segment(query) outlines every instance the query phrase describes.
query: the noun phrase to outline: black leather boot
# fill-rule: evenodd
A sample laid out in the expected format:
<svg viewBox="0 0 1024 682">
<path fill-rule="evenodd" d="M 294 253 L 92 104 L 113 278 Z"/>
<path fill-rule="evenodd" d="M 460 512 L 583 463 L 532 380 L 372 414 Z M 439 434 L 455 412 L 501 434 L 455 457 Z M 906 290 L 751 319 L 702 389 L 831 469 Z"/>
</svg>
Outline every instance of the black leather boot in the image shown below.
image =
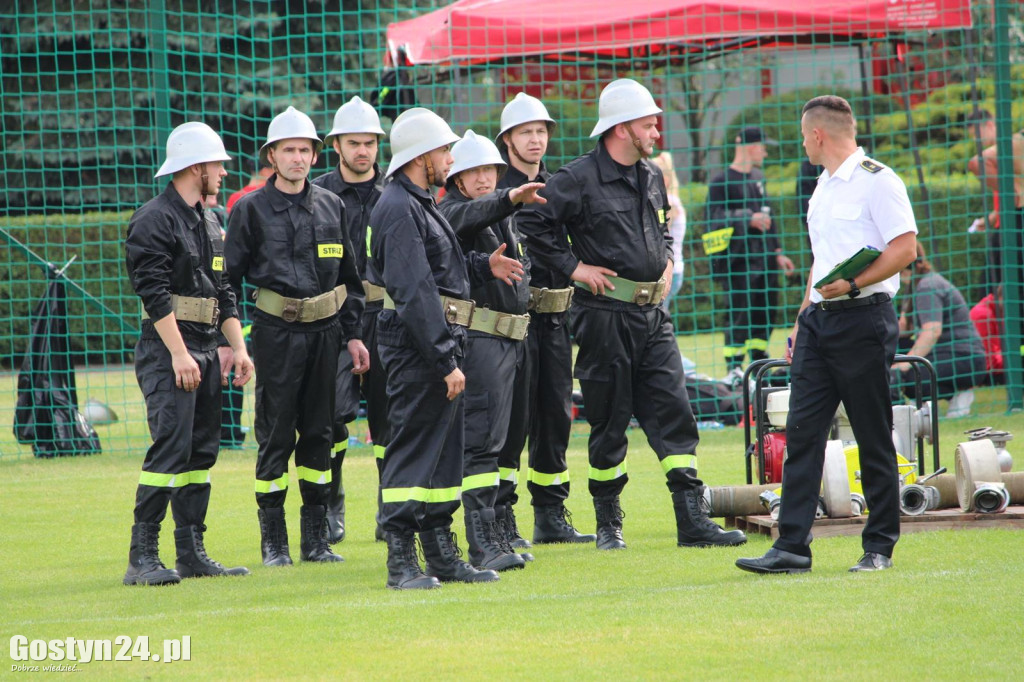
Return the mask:
<svg viewBox="0 0 1024 682">
<path fill-rule="evenodd" d="M 391 589 L 401 590 L 418 589 L 430 589 L 442 587 L 440 583 L 435 577 L 425 575 L 420 566 L 416 551 L 416 541 L 414 531 L 407 530 L 399 532 L 387 531 L 385 535 L 388 551 L 387 561 L 388 577 L 386 586 Z"/>
<path fill-rule="evenodd" d="M 745 534 L 740 530 L 726 531 L 709 519 L 707 506 L 703 496 L 704 487 L 671 493 L 677 522 L 678 547 L 739 546 L 747 541 Z"/>
<path fill-rule="evenodd" d="M 160 560 L 158 550 L 158 543 L 160 524 L 150 523 L 137 523 L 132 526 L 129 559 L 129 564 L 122 584 L 129 585 L 157 585 L 176 584 L 180 582 L 181 578 L 175 570 L 166 568 Z"/>
<path fill-rule="evenodd" d="M 336 452 L 331 461 L 332 477 L 326 510 L 327 527 L 329 544 L 336 544 L 342 542 L 345 537 L 345 493 L 342 476 L 342 465 L 343 455 Z"/>
<path fill-rule="evenodd" d="M 426 565 L 426 574 L 433 576 L 442 582 L 465 582 L 470 583 L 499 581 L 498 573 L 490 569 L 478 570 L 460 558 L 462 553 L 450 528 L 437 528 L 419 532 Z"/>
<path fill-rule="evenodd" d="M 258 509 L 258 516 L 261 533 L 261 541 L 262 561 L 265 566 L 289 566 L 293 564 L 289 551 L 287 530 L 283 508 Z"/>
<path fill-rule="evenodd" d="M 495 521 L 495 514 L 494 509 L 465 511 L 465 518 L 470 562 L 474 567 L 499 571 L 514 569 L 522 569 L 525 565 L 525 560 L 509 548 L 506 548 L 499 537 L 500 530 Z"/>
<path fill-rule="evenodd" d="M 516 552 L 516 548 L 531 547 L 532 545 L 521 536 L 518 530 L 514 514 L 510 514 L 512 508 L 498 504 L 495 508 L 495 525 L 497 538 L 505 551 Z M 534 562 L 534 556 L 529 552 L 522 551 L 517 554 L 526 562 Z"/>
<path fill-rule="evenodd" d="M 593 497 L 597 525 L 596 544 L 597 549 L 603 550 L 626 549 L 622 533 L 622 520 L 625 515 L 621 509 L 618 495 L 606 497 Z"/>
<path fill-rule="evenodd" d="M 343 557 L 331 551 L 328 539 L 326 512 L 325 506 L 317 505 L 302 505 L 300 509 L 300 557 L 303 561 L 316 562 L 340 562 L 344 561 Z"/>
<path fill-rule="evenodd" d="M 175 568 L 181 578 L 216 576 L 234 576 L 249 575 L 249 570 L 244 567 L 227 568 L 207 555 L 204 544 L 205 525 L 193 525 L 175 529 L 174 533 L 177 556 Z"/>
<path fill-rule="evenodd" d="M 579 533 L 572 524 L 571 515 L 563 504 L 553 505 L 534 506 L 534 520 L 533 543 L 538 544 L 563 543 L 586 543 L 595 542 L 596 535 Z"/>
</svg>

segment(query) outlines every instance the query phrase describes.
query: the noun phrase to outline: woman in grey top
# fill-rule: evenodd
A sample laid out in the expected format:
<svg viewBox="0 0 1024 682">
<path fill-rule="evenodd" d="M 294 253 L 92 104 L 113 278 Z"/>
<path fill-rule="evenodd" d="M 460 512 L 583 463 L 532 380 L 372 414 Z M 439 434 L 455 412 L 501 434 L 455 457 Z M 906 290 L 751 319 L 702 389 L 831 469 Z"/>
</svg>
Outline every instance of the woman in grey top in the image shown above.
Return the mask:
<svg viewBox="0 0 1024 682">
<path fill-rule="evenodd" d="M 926 357 L 935 367 L 938 384 L 938 399 L 950 399 L 946 418 L 968 416 L 974 397 L 972 388 L 983 383 L 985 375 L 985 355 L 981 339 L 970 319 L 969 309 L 962 294 L 956 287 L 934 270 L 919 241 L 917 259 L 901 273 L 902 282 L 912 294 L 899 320 L 901 333 L 913 335 L 913 346 L 906 350 L 906 354 Z M 915 397 L 916 389 L 910 363 L 897 363 L 892 367 L 900 372 L 903 391 L 910 397 Z M 923 398 L 929 398 L 930 387 L 925 384 Z"/>
</svg>

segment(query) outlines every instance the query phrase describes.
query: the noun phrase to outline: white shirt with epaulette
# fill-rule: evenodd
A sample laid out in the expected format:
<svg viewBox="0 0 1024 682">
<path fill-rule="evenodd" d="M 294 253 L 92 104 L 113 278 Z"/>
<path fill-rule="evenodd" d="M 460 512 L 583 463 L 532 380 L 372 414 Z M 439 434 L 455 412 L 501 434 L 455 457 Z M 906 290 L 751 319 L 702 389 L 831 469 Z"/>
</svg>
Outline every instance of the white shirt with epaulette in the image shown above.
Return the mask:
<svg viewBox="0 0 1024 682">
<path fill-rule="evenodd" d="M 917 233 L 916 221 L 904 183 L 892 169 L 867 157 L 863 149 L 859 147 L 840 166 L 832 176 L 826 169 L 820 176 L 815 190 L 810 200 L 807 219 L 814 261 L 811 282 L 819 281 L 835 266 L 851 256 L 863 247 L 872 247 L 881 251 L 895 238 L 908 232 Z M 900 276 L 896 274 L 884 281 L 861 287 L 861 297 L 884 292 L 894 297 L 899 288 Z M 812 287 L 810 294 L 811 303 L 820 302 L 824 298 Z"/>
</svg>

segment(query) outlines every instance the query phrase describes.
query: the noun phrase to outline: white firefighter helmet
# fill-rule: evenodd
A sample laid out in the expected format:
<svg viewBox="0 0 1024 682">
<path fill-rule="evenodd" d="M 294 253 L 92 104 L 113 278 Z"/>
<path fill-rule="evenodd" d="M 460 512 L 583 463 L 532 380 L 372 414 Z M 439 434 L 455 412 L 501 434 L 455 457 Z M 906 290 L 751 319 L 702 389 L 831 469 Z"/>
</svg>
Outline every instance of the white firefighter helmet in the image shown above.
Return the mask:
<svg viewBox="0 0 1024 682">
<path fill-rule="evenodd" d="M 542 121 L 546 123 L 550 134 L 557 122 L 550 116 L 544 104 L 538 99 L 521 91 L 510 101 L 506 104 L 502 112 L 500 121 L 501 129 L 495 139 L 495 144 L 503 145 L 502 136 L 507 132 L 519 125 L 536 121 Z"/>
<path fill-rule="evenodd" d="M 503 176 L 508 166 L 501 156 L 495 144 L 488 139 L 477 135 L 470 129 L 465 132 L 461 140 L 455 143 L 452 149 L 454 163 L 449 173 L 449 179 L 453 179 L 460 172 L 481 166 L 490 165 L 496 166 L 499 178 Z"/>
<path fill-rule="evenodd" d="M 306 114 L 297 110 L 293 106 L 289 106 L 286 110 L 273 118 L 268 128 L 267 139 L 259 151 L 261 161 L 266 162 L 268 149 L 275 143 L 282 140 L 295 138 L 302 139 L 308 139 L 313 142 L 314 152 L 318 155 L 323 144 L 318 136 L 314 123 Z"/>
<path fill-rule="evenodd" d="M 218 134 L 207 124 L 200 122 L 189 122 L 177 126 L 167 138 L 165 160 L 154 177 L 172 174 L 196 164 L 219 161 L 229 161 L 231 158 L 226 152 L 223 142 Z"/>
<path fill-rule="evenodd" d="M 414 107 L 405 111 L 396 118 L 391 128 L 390 137 L 392 157 L 385 177 L 389 177 L 402 167 L 420 155 L 456 142 L 460 139 L 441 117 L 426 108 Z"/>
<path fill-rule="evenodd" d="M 646 87 L 633 79 L 618 79 L 605 86 L 600 95 L 598 113 L 600 117 L 589 137 L 596 137 L 618 124 L 661 113 L 662 109 L 657 106 L 652 95 Z"/>
<path fill-rule="evenodd" d="M 346 134 L 373 134 L 378 136 L 378 141 L 386 135 L 381 127 L 379 116 L 373 107 L 358 96 L 354 96 L 337 110 L 333 119 L 333 129 L 324 137 L 324 144 L 328 147 L 332 146 L 332 141 L 335 137 Z"/>
</svg>

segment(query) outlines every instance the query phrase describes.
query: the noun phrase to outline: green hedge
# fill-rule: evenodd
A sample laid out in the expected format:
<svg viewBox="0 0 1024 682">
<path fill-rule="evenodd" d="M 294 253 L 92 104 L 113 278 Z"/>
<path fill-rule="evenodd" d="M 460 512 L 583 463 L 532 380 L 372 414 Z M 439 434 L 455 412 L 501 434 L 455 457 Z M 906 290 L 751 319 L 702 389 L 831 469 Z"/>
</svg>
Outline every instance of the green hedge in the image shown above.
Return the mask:
<svg viewBox="0 0 1024 682">
<path fill-rule="evenodd" d="M 76 260 L 66 270 L 64 277 L 80 286 L 108 310 L 89 300 L 72 286 L 68 286 L 68 311 L 72 353 L 76 363 L 122 362 L 133 348 L 137 335 L 140 306 L 125 272 L 122 240 L 131 212 L 105 213 L 59 214 L 0 219 L 0 227 L 43 259 L 59 268 L 76 255 Z M 8 265 L 0 271 L 0 366 L 17 366 L 28 344 L 31 310 L 46 291 L 48 279 L 46 266 L 27 254 L 0 233 L 0 251 L 4 251 Z"/>
</svg>

